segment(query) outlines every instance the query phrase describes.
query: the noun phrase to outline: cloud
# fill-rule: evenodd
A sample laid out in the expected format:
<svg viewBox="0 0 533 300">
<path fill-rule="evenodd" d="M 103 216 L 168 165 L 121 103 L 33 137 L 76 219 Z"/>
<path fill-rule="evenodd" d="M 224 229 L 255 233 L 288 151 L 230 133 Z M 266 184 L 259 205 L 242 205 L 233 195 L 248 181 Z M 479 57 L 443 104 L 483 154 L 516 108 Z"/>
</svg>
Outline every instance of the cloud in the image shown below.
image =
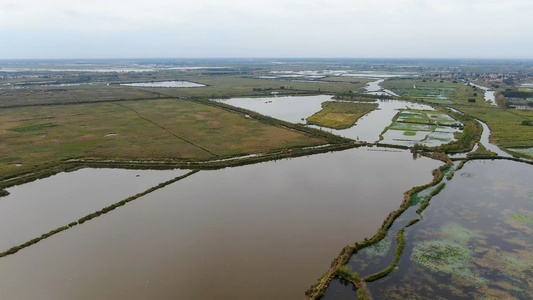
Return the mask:
<svg viewBox="0 0 533 300">
<path fill-rule="evenodd" d="M 163 0 L 141 1 L 108 1 L 19 0 L 0 4 L 0 32 L 8 33 L 21 32 L 49 35 L 53 39 L 75 36 L 85 36 L 88 44 L 113 39 L 120 45 L 131 44 L 131 36 L 135 36 L 140 41 L 135 47 L 146 47 L 144 52 L 155 51 L 189 54 L 193 52 L 213 56 L 278 56 L 307 56 L 369 56 L 376 55 L 433 57 L 457 51 L 467 55 L 495 53 L 505 55 L 503 46 L 494 41 L 505 41 L 508 46 L 523 48 L 530 46 L 529 42 L 533 37 L 529 29 L 533 27 L 533 6 L 530 1 L 514 0 L 506 1 L 484 0 L 384 0 L 365 1 L 355 0 L 248 0 L 219 0 L 171 1 Z M 172 51 L 149 48 L 149 42 L 161 44 L 171 47 Z M 527 49 L 512 49 L 512 51 L 529 57 L 533 54 Z M 483 45 L 490 44 L 497 49 L 485 49 Z M 6 55 L 4 51 L 0 50 L 0 55 Z"/>
</svg>

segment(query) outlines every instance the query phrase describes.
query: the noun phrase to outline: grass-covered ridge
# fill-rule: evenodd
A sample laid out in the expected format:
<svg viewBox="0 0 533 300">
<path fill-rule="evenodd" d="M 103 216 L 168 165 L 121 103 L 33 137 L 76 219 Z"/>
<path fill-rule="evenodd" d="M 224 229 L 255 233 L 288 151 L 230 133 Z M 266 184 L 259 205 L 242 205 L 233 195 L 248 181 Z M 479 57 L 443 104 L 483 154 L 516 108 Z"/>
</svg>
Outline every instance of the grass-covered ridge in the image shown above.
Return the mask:
<svg viewBox="0 0 533 300">
<path fill-rule="evenodd" d="M 345 129 L 353 126 L 358 119 L 372 111 L 378 108 L 378 103 L 367 103 L 345 102 L 327 101 L 322 104 L 322 109 L 307 119 L 307 123 L 310 124 L 322 126 L 335 129 Z"/>
</svg>

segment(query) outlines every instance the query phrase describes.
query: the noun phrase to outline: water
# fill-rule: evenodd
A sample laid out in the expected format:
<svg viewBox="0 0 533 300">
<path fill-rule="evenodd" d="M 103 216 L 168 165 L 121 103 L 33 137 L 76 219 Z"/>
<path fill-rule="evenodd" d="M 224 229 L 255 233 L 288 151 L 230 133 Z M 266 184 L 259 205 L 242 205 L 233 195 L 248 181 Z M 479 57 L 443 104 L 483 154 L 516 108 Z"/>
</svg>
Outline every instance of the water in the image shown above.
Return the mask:
<svg viewBox="0 0 533 300">
<path fill-rule="evenodd" d="M 421 221 L 406 230 L 406 247 L 398 265 L 401 267 L 385 278 L 368 285 L 375 299 L 479 299 L 485 297 L 507 299 L 533 299 L 533 293 L 531 289 L 533 265 L 533 191 L 529 179 L 533 177 L 533 168 L 527 164 L 501 160 L 491 161 L 470 161 L 454 177 L 443 191 L 432 199 Z"/>
<path fill-rule="evenodd" d="M 185 88 L 200 87 L 204 87 L 205 85 L 192 82 L 184 81 L 163 81 L 159 82 L 152 82 L 138 83 L 134 83 L 120 84 L 124 86 L 143 87 L 172 87 Z"/>
<path fill-rule="evenodd" d="M 230 105 L 258 112 L 264 115 L 293 123 L 306 123 L 305 119 L 322 109 L 321 103 L 332 100 L 332 96 L 324 95 L 320 95 L 316 96 L 300 96 L 278 97 L 256 98 L 233 98 L 225 100 L 218 100 Z"/>
<path fill-rule="evenodd" d="M 496 145 L 491 143 L 490 140 L 491 131 L 487 124 L 480 120 L 476 120 L 482 125 L 483 129 L 482 134 L 480 138 L 480 142 L 484 145 L 486 149 L 491 151 L 503 157 L 512 157 L 512 155 L 511 155 L 506 152 L 502 150 Z M 455 158 L 465 158 L 467 155 L 467 153 L 459 153 L 457 154 L 451 154 L 450 157 Z M 463 114 L 461 111 L 448 107 L 451 110 L 455 112 Z M 472 151 L 473 152 L 477 150 L 478 146 L 477 144 L 476 144 Z"/>
<path fill-rule="evenodd" d="M 484 98 L 486 102 L 488 102 L 493 105 L 497 106 L 496 99 L 496 95 L 495 97 L 496 92 L 486 87 L 471 83 L 471 85 L 475 86 L 484 90 Z"/>
<path fill-rule="evenodd" d="M 373 235 L 389 212 L 398 208 L 407 189 L 431 181 L 431 171 L 442 163 L 422 157 L 413 161 L 412 154 L 406 151 L 393 152 L 371 151 L 366 147 L 344 151 L 213 171 L 203 171 L 136 200 L 125 206 L 24 249 L 13 255 L 0 259 L 0 290 L 4 299 L 175 299 L 177 294 L 182 299 L 305 299 L 304 292 L 329 266 L 331 261 L 345 245 Z"/>
<path fill-rule="evenodd" d="M 356 289 L 352 283 L 342 279 L 336 278 L 331 281 L 322 299 L 323 300 L 352 300 L 357 299 L 356 293 Z"/>
<path fill-rule="evenodd" d="M 63 173 L 27 184 L 8 188 L 10 195 L 0 198 L 0 252 L 23 243 L 80 218 L 126 198 L 132 196 L 160 183 L 185 174 L 190 171 L 186 170 L 156 171 L 152 170 L 92 169 L 84 169 L 68 173 Z"/>
<path fill-rule="evenodd" d="M 480 141 L 485 147 L 488 150 L 498 154 L 499 156 L 506 157 L 511 157 L 513 156 L 509 154 L 502 150 L 496 145 L 491 143 L 490 140 L 491 131 L 487 124 L 483 122 L 480 120 L 477 121 L 481 123 L 483 130 L 480 140 Z"/>
<path fill-rule="evenodd" d="M 235 106 L 254 111 L 275 118 L 294 123 L 305 123 L 306 118 L 321 110 L 321 103 L 327 101 L 332 101 L 332 97 L 327 95 L 321 95 L 317 96 L 283 97 L 257 98 L 234 98 L 226 100 L 216 100 Z M 318 128 L 348 138 L 361 141 L 374 142 L 379 140 L 379 134 L 389 125 L 399 109 L 435 110 L 427 105 L 419 104 L 406 101 L 394 100 L 377 100 L 379 105 L 377 109 L 364 116 L 357 121 L 355 126 L 342 130 L 338 130 L 316 126 L 310 127 Z"/>
<path fill-rule="evenodd" d="M 379 104 L 378 109 L 377 109 L 357 120 L 356 124 L 350 128 L 342 130 L 337 130 L 326 128 L 322 128 L 323 130 L 348 138 L 361 141 L 371 142 L 375 142 L 380 139 L 379 135 L 387 126 L 391 124 L 393 117 L 402 109 L 434 110 L 431 106 L 398 100 L 379 100 L 375 102 Z"/>
<path fill-rule="evenodd" d="M 378 79 L 378 80 L 367 83 L 365 87 L 366 90 L 365 93 L 377 95 L 385 95 L 399 97 L 399 95 L 390 90 L 386 89 L 384 89 L 380 84 L 386 79 Z M 392 77 L 394 76 L 390 76 L 388 77 Z"/>
</svg>

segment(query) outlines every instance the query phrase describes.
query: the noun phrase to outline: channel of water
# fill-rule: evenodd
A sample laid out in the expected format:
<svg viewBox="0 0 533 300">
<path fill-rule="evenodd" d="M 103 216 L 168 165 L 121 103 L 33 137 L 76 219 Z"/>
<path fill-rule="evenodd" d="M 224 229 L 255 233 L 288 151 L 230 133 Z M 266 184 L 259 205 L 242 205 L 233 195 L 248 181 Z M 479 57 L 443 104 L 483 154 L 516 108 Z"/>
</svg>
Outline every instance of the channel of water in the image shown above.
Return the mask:
<svg viewBox="0 0 533 300">
<path fill-rule="evenodd" d="M 284 97 L 254 98 L 233 98 L 225 100 L 217 100 L 231 105 L 258 112 L 262 114 L 293 123 L 300 123 L 305 124 L 305 119 L 317 112 L 321 110 L 321 103 L 327 101 L 333 101 L 331 96 L 325 95 L 318 96 Z M 398 100 L 377 100 L 378 108 L 358 120 L 355 125 L 350 128 L 342 130 L 338 130 L 316 126 L 310 126 L 316 128 L 358 141 L 375 142 L 379 140 L 379 135 L 385 127 L 389 125 L 392 119 L 400 109 L 408 109 L 435 110 L 427 105 Z"/>
</svg>

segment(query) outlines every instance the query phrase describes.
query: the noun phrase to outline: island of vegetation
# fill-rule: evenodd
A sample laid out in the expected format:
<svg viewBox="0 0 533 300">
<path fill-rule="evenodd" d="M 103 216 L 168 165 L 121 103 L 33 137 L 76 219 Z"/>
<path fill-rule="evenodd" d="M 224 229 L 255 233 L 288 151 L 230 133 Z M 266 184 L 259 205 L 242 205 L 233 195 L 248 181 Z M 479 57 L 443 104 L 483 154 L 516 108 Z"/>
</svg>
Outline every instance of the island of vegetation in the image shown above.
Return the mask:
<svg viewBox="0 0 533 300">
<path fill-rule="evenodd" d="M 316 125 L 336 129 L 344 129 L 352 127 L 358 119 L 379 107 L 377 103 L 366 103 L 344 102 L 328 101 L 322 103 L 322 110 L 307 118 L 307 124 Z"/>
</svg>

